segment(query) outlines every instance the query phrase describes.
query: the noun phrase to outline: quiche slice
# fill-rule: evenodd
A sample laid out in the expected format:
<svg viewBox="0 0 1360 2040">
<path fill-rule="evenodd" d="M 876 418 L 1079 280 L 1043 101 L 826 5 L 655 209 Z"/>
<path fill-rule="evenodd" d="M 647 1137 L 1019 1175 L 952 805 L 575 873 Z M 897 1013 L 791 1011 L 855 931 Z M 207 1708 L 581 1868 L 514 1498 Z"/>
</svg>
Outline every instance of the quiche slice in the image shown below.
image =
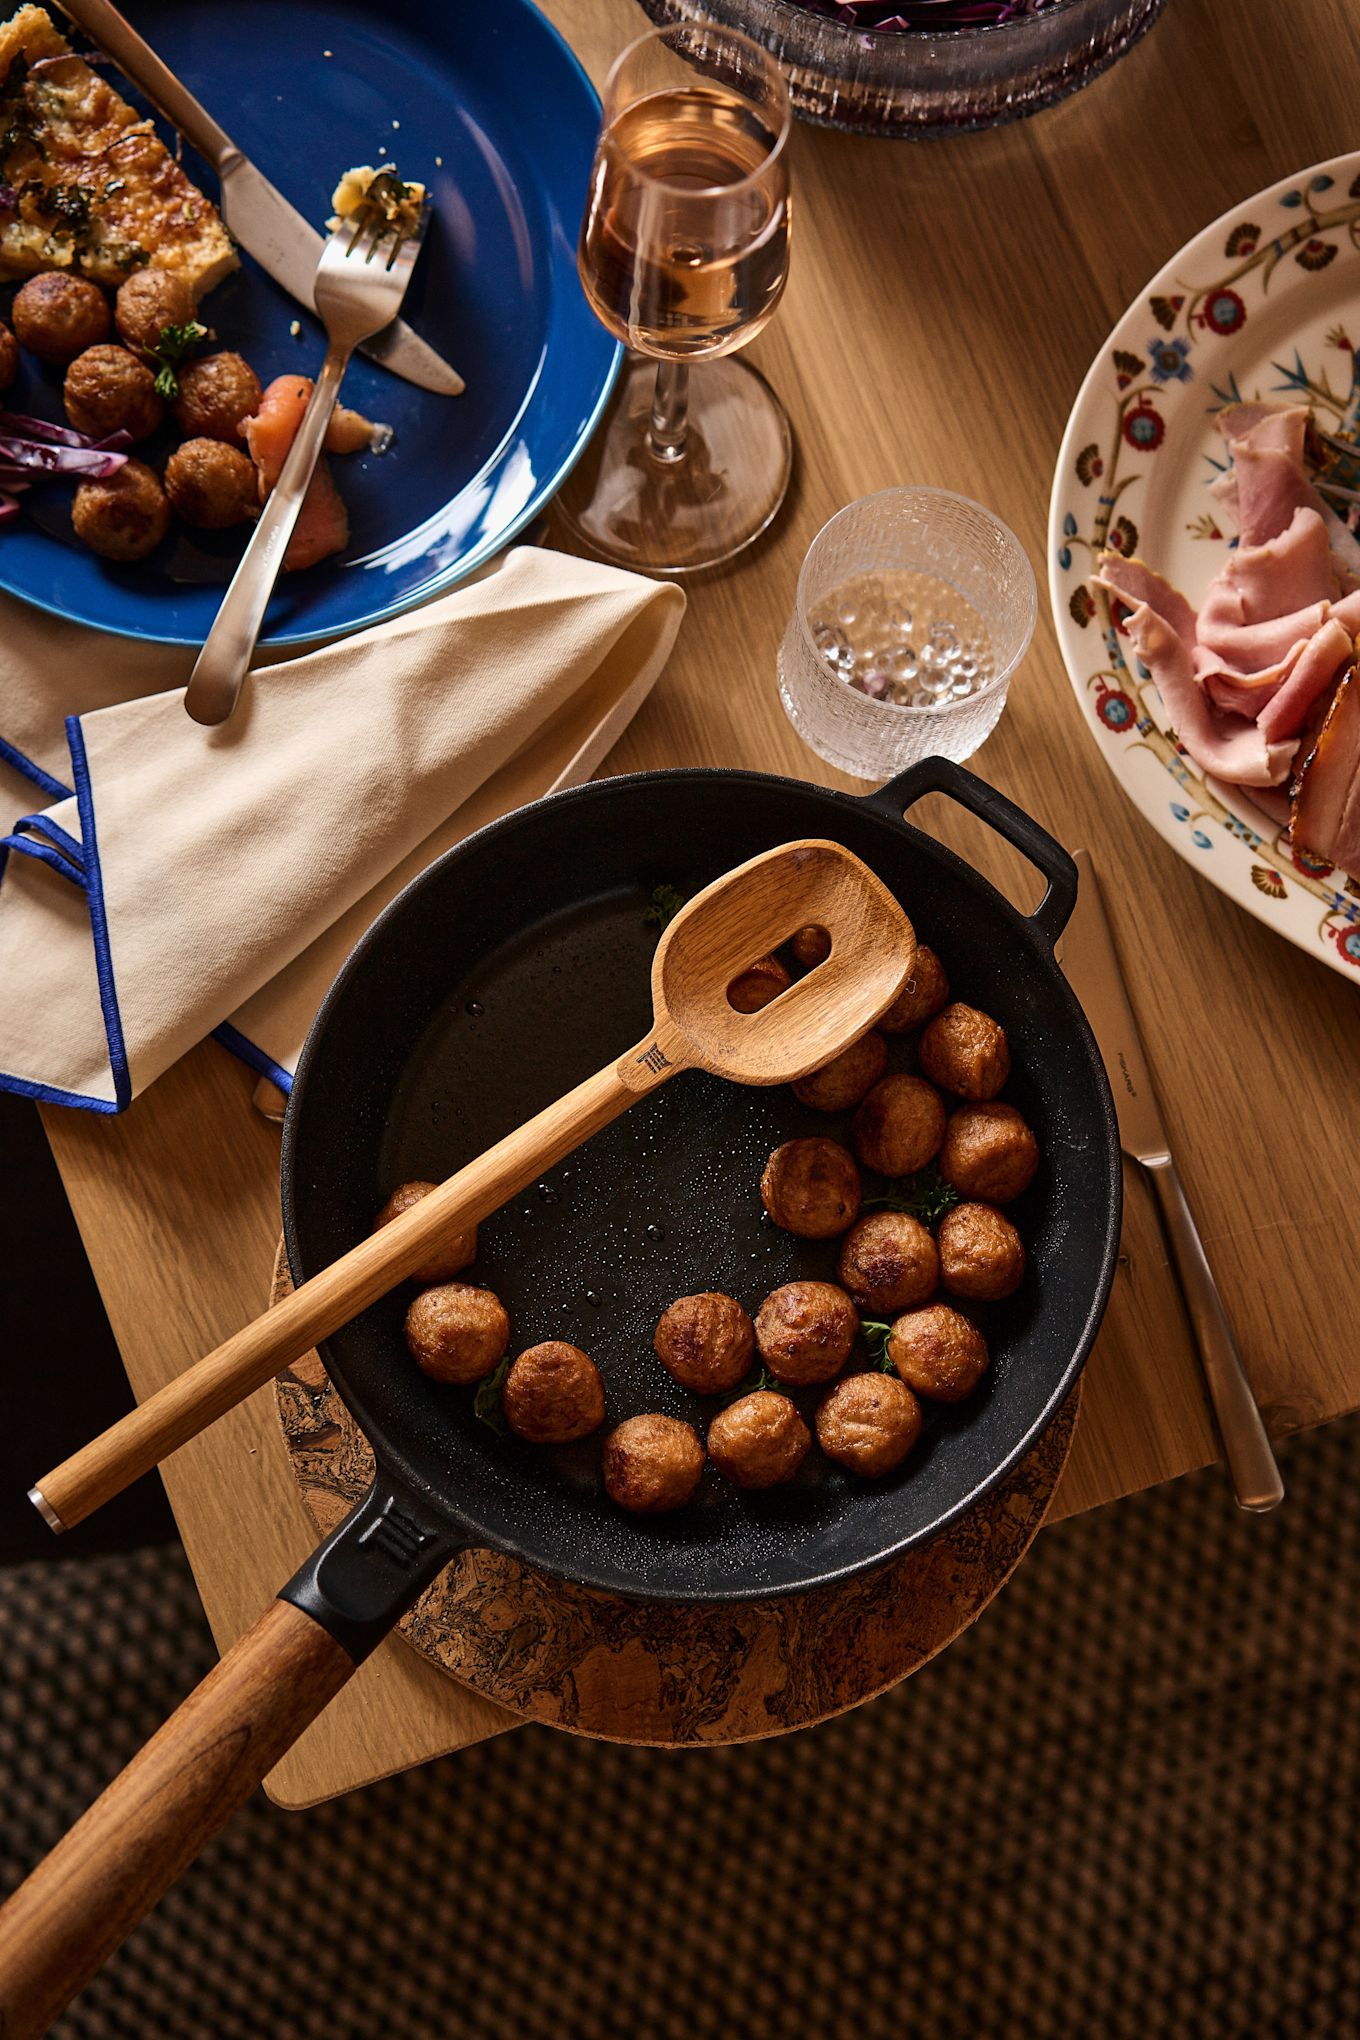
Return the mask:
<svg viewBox="0 0 1360 2040">
<path fill-rule="evenodd" d="M 112 289 L 133 269 L 150 264 L 180 276 L 198 300 L 239 263 L 217 210 L 187 177 L 146 121 L 94 70 L 74 52 L 42 7 L 27 4 L 0 26 L 0 280 L 52 269 L 75 270 Z"/>
</svg>

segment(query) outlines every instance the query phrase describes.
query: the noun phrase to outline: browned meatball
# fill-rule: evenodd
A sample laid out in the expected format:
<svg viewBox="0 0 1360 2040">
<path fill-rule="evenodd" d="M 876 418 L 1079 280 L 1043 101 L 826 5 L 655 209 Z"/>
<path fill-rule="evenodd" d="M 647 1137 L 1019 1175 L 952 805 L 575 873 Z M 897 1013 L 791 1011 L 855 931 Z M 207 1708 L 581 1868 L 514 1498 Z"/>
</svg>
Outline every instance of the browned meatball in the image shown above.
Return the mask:
<svg viewBox="0 0 1360 2040">
<path fill-rule="evenodd" d="M 262 392 L 258 376 L 240 354 L 227 351 L 201 357 L 178 369 L 179 390 L 172 407 L 175 419 L 185 436 L 217 439 L 239 445 L 243 421 L 258 412 Z"/>
<path fill-rule="evenodd" d="M 90 347 L 71 362 L 64 381 L 63 396 L 68 419 L 77 430 L 99 439 L 118 430 L 126 430 L 134 440 L 144 438 L 157 429 L 163 417 L 163 402 L 155 390 L 153 373 L 126 348 L 110 344 Z"/>
<path fill-rule="evenodd" d="M 947 1114 L 942 1100 L 929 1083 L 911 1075 L 893 1074 L 875 1085 L 858 1109 L 853 1124 L 854 1147 L 861 1163 L 891 1177 L 910 1175 L 924 1167 L 938 1152 L 945 1134 Z"/>
<path fill-rule="evenodd" d="M 11 311 L 11 323 L 19 343 L 44 362 L 63 365 L 106 338 L 111 328 L 108 302 L 96 285 L 84 278 L 53 270 L 31 277 L 16 294 Z"/>
<path fill-rule="evenodd" d="M 789 1397 L 768 1391 L 756 1391 L 729 1405 L 714 1418 L 708 1431 L 708 1452 L 719 1472 L 738 1486 L 749 1489 L 763 1489 L 786 1482 L 798 1472 L 811 1446 L 811 1433 Z"/>
<path fill-rule="evenodd" d="M 74 494 L 71 519 L 77 536 L 98 555 L 116 561 L 142 560 L 161 541 L 169 527 L 170 511 L 159 479 L 147 465 L 131 458 L 109 476 L 80 483 Z"/>
<path fill-rule="evenodd" d="M 510 1337 L 509 1317 L 502 1303 L 490 1290 L 452 1281 L 423 1291 L 411 1303 L 405 1318 L 405 1343 L 423 1371 L 437 1381 L 461 1385 L 476 1383 L 492 1373 L 504 1354 Z"/>
<path fill-rule="evenodd" d="M 19 347 L 11 328 L 0 319 L 0 390 L 8 389 L 15 382 L 19 366 Z"/>
<path fill-rule="evenodd" d="M 921 1025 L 944 1007 L 949 997 L 949 986 L 943 966 L 937 954 L 928 946 L 918 944 L 911 973 L 901 993 L 877 1024 L 885 1032 L 891 1034 L 903 1033 Z"/>
<path fill-rule="evenodd" d="M 728 1001 L 734 1009 L 743 1013 L 753 1013 L 769 1005 L 791 982 L 790 972 L 774 955 L 766 955 L 738 975 L 728 987 Z"/>
<path fill-rule="evenodd" d="M 449 1281 L 474 1260 L 477 1248 L 477 1227 L 472 1226 L 451 1235 L 446 1242 L 431 1248 L 427 1257 L 412 1271 L 413 1279 L 424 1284 L 437 1284 Z M 396 1188 L 378 1213 L 374 1223 L 374 1231 L 386 1225 L 422 1200 L 438 1187 L 434 1182 L 416 1179 L 403 1183 Z"/>
<path fill-rule="evenodd" d="M 1002 1204 L 1019 1196 L 1031 1183 L 1038 1167 L 1038 1147 L 1033 1133 L 1016 1109 L 1000 1101 L 963 1105 L 950 1116 L 938 1163 L 940 1174 L 965 1198 Z"/>
<path fill-rule="evenodd" d="M 988 1348 L 981 1332 L 966 1317 L 945 1305 L 937 1304 L 901 1315 L 892 1326 L 887 1343 L 887 1353 L 902 1380 L 919 1396 L 947 1403 L 958 1402 L 973 1392 L 988 1364 Z"/>
<path fill-rule="evenodd" d="M 681 1508 L 693 1497 L 703 1470 L 705 1451 L 697 1432 L 688 1423 L 660 1414 L 649 1413 L 626 1419 L 606 1437 L 603 1449 L 603 1479 L 608 1496 L 619 1506 L 634 1513 L 654 1513 Z"/>
<path fill-rule="evenodd" d="M 511 1430 L 531 1444 L 564 1444 L 587 1436 L 603 1422 L 605 1411 L 604 1387 L 598 1368 L 582 1349 L 564 1341 L 546 1341 L 524 1351 L 510 1367 L 502 1392 L 502 1411 Z"/>
<path fill-rule="evenodd" d="M 254 519 L 259 513 L 257 470 L 245 451 L 206 437 L 188 440 L 172 454 L 165 468 L 165 490 L 173 508 L 188 524 L 205 529 L 225 529 Z"/>
<path fill-rule="evenodd" d="M 831 939 L 827 930 L 818 924 L 809 924 L 798 929 L 791 940 L 790 946 L 795 959 L 805 968 L 810 969 L 825 960 L 831 949 Z"/>
<path fill-rule="evenodd" d="M 877 1477 L 890 1472 L 907 1456 L 920 1435 L 924 1415 L 916 1398 L 902 1381 L 881 1372 L 856 1374 L 839 1383 L 820 1405 L 815 1420 L 818 1441 L 826 1455 L 860 1476 Z"/>
<path fill-rule="evenodd" d="M 839 1280 L 860 1308 L 882 1318 L 921 1304 L 934 1292 L 939 1280 L 939 1261 L 935 1243 L 927 1227 L 907 1213 L 880 1210 L 861 1217 L 842 1241 L 838 1263 Z"/>
<path fill-rule="evenodd" d="M 1010 1055 L 1005 1031 L 993 1018 L 971 1006 L 956 1002 L 946 1007 L 926 1028 L 920 1040 L 920 1063 L 925 1074 L 942 1087 L 974 1101 L 990 1100 L 1001 1090 L 1010 1072 Z"/>
<path fill-rule="evenodd" d="M 848 1110 L 858 1104 L 882 1075 L 887 1063 L 887 1047 L 882 1035 L 872 1031 L 853 1043 L 830 1061 L 795 1083 L 792 1088 L 799 1101 L 820 1111 L 837 1112 Z"/>
<path fill-rule="evenodd" d="M 719 1292 L 703 1292 L 675 1300 L 660 1317 L 654 1336 L 654 1348 L 663 1365 L 680 1385 L 698 1394 L 715 1394 L 734 1387 L 748 1370 L 754 1346 L 754 1332 L 750 1316 L 734 1298 Z"/>
<path fill-rule="evenodd" d="M 834 1284 L 814 1281 L 794 1281 L 771 1292 L 762 1303 L 755 1320 L 756 1343 L 762 1358 L 772 1374 L 791 1385 L 827 1381 L 841 1371 L 850 1356 L 859 1328 L 859 1318 L 849 1297 Z"/>
<path fill-rule="evenodd" d="M 984 1203 L 966 1202 L 954 1206 L 942 1219 L 936 1233 L 943 1286 L 957 1296 L 980 1301 L 1007 1298 L 1019 1287 L 1025 1268 L 1025 1250 L 1013 1225 L 998 1211 Z"/>
<path fill-rule="evenodd" d="M 851 1154 L 837 1142 L 815 1136 L 785 1143 L 771 1155 L 761 1178 L 761 1198 L 772 1221 L 783 1229 L 802 1238 L 831 1238 L 846 1230 L 858 1213 L 862 1194 L 859 1173 Z"/>
<path fill-rule="evenodd" d="M 183 327 L 195 322 L 194 296 L 183 279 L 166 270 L 147 266 L 136 271 L 121 284 L 115 298 L 114 318 L 119 334 L 128 347 L 141 353 L 153 353 L 166 327 Z"/>
</svg>

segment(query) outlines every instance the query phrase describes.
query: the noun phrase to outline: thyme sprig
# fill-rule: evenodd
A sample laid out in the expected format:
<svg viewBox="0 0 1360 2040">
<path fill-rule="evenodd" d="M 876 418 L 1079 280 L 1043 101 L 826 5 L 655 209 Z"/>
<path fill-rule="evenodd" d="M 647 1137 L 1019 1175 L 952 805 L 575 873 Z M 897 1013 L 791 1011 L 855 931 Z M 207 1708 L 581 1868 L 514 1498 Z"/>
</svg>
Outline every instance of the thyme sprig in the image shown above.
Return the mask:
<svg viewBox="0 0 1360 2040">
<path fill-rule="evenodd" d="M 663 930 L 686 903 L 689 895 L 664 882 L 653 889 L 648 906 L 643 917 L 645 923 Z"/>
</svg>

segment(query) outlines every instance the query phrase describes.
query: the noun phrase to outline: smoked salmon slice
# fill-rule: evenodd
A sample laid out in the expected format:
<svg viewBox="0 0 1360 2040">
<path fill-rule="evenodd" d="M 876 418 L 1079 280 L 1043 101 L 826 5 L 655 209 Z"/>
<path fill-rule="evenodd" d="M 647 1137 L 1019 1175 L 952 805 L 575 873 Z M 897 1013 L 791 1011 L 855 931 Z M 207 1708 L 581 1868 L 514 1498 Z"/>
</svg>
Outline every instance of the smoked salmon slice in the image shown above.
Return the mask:
<svg viewBox="0 0 1360 2040">
<path fill-rule="evenodd" d="M 314 386 L 311 378 L 287 375 L 276 378 L 264 391 L 257 414 L 243 422 L 242 430 L 259 475 L 260 500 L 263 504 L 277 481 L 300 424 Z M 283 561 L 286 570 L 304 569 L 345 548 L 349 541 L 349 523 L 345 507 L 324 454 L 319 460 Z"/>
</svg>

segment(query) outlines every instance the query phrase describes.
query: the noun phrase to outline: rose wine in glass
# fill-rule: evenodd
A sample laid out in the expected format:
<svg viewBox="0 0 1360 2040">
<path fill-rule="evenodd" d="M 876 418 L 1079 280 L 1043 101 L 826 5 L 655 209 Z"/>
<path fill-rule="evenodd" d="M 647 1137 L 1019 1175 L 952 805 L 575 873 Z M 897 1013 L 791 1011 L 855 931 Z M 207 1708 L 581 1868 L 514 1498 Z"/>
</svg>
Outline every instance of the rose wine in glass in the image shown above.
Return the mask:
<svg viewBox="0 0 1360 2040">
<path fill-rule="evenodd" d="M 769 524 L 784 496 L 791 462 L 791 435 L 783 409 L 758 372 L 728 358 L 757 334 L 776 308 L 787 275 L 790 205 L 784 153 L 791 118 L 783 77 L 769 56 L 745 37 L 700 21 L 651 30 L 622 53 L 605 84 L 604 116 L 581 233 L 579 264 L 583 286 L 595 315 L 632 351 L 611 414 L 558 501 L 565 522 L 593 550 L 624 565 L 675 573 L 713 564 L 739 551 Z M 691 388 L 689 364 L 703 364 Z"/>
</svg>

